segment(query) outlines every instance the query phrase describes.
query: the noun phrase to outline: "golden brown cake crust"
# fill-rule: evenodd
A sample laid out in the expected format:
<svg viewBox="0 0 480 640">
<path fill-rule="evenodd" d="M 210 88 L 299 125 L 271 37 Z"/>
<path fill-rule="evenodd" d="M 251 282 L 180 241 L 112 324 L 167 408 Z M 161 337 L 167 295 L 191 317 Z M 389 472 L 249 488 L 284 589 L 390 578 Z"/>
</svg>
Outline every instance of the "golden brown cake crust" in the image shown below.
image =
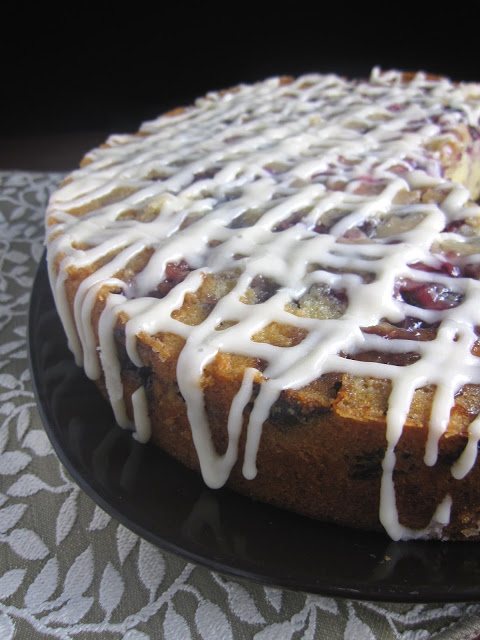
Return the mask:
<svg viewBox="0 0 480 640">
<path fill-rule="evenodd" d="M 47 215 L 50 280 L 72 350 L 113 406 L 121 426 L 136 423 L 138 437 L 151 439 L 187 466 L 201 470 L 210 486 L 221 486 L 220 477 L 243 494 L 322 520 L 374 531 L 386 530 L 394 538 L 427 537 L 468 540 L 480 538 L 480 469 L 472 458 L 480 400 L 476 308 L 477 252 L 480 179 L 480 87 L 454 84 L 434 75 L 374 72 L 368 83 L 352 82 L 332 76 L 281 78 L 211 94 L 189 108 L 175 109 L 130 136 L 112 136 L 101 149 L 92 151 L 52 199 Z M 457 382 L 452 389 L 436 353 L 451 349 L 452 370 Z M 388 282 L 375 295 L 369 294 L 380 281 Z M 442 398 L 453 392 L 451 404 L 444 406 Z M 400 433 L 394 433 L 403 410 Z"/>
</svg>

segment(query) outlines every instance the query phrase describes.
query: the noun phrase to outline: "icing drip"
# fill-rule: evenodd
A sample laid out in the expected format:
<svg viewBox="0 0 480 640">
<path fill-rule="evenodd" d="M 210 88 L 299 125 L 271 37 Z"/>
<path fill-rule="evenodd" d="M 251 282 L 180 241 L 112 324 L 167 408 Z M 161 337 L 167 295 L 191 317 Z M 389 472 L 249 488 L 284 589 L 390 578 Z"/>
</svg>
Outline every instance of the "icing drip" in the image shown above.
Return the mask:
<svg viewBox="0 0 480 640">
<path fill-rule="evenodd" d="M 424 463 L 435 466 L 439 440 L 446 429 L 456 393 L 467 383 L 480 384 L 480 366 L 472 352 L 480 319 L 480 282 L 466 276 L 479 259 L 472 255 L 479 242 L 448 227 L 480 213 L 467 188 L 446 178 L 444 153 L 457 153 L 466 127 L 479 127 L 480 89 L 471 85 L 456 85 L 419 74 L 405 84 L 400 73 L 373 71 L 369 82 L 352 82 L 333 76 L 308 75 L 286 84 L 275 78 L 225 94 L 211 93 L 190 109 L 143 124 L 140 136 L 111 136 L 107 147 L 90 152 L 87 164 L 72 174 L 71 178 L 52 198 L 48 212 L 49 271 L 56 303 L 78 363 L 83 363 L 90 378 L 98 378 L 102 370 L 118 423 L 129 427 L 113 333 L 119 313 L 126 317 L 126 350 L 134 365 L 144 366 L 137 350 L 137 335 L 171 332 L 186 340 L 176 369 L 204 479 L 211 488 L 225 483 L 237 456 L 244 409 L 252 397 L 253 382 L 262 383 L 249 417 L 243 473 L 253 479 L 262 426 L 283 389 L 300 389 L 329 371 L 392 380 L 387 418 L 387 448 L 383 464 L 380 519 L 392 538 L 423 537 L 428 531 L 408 531 L 398 522 L 394 484 L 395 454 L 415 391 L 430 384 L 435 390 Z M 219 352 L 251 356 L 267 363 L 263 373 L 248 367 L 229 414 L 227 451 L 220 457 L 211 442 L 201 382 L 203 371 Z M 236 282 L 199 324 L 189 325 L 175 317 L 189 293 L 196 292 L 207 277 L 235 273 Z M 364 329 L 385 323 L 398 324 L 410 317 L 439 327 L 433 340 L 389 339 Z M 304 339 L 287 348 L 255 340 L 255 336 L 274 321 L 304 331 Z M 468 446 L 451 471 L 456 479 L 465 476 L 475 463 L 480 428 L 478 419 L 471 423 Z M 103 261 L 77 288 L 72 318 L 65 291 L 65 274 L 69 266 L 86 267 Z M 299 311 L 313 290 L 337 299 L 337 311 L 320 317 Z M 389 354 L 415 353 L 418 358 L 407 366 L 344 357 L 368 349 Z M 141 386 L 132 397 L 138 439 L 145 442 L 150 432 L 145 391 Z M 173 264 L 189 266 L 182 278 L 160 299 L 152 294 Z M 99 291 L 109 290 L 99 324 L 99 351 L 92 327 L 92 310 Z M 260 280 L 276 283 L 269 297 L 250 305 L 245 298 Z M 432 528 L 448 524 L 451 500 L 448 495 L 432 519 Z M 147 248 L 152 254 L 145 266 L 132 277 L 121 274 Z M 457 249 L 450 270 L 440 268 L 452 259 L 448 248 L 453 241 Z M 466 153 L 480 154 L 478 140 Z"/>
<path fill-rule="evenodd" d="M 144 443 L 150 439 L 151 433 L 151 427 L 148 415 L 148 403 L 144 387 L 140 386 L 132 395 L 132 401 L 136 431 L 135 436 L 138 441 Z"/>
</svg>

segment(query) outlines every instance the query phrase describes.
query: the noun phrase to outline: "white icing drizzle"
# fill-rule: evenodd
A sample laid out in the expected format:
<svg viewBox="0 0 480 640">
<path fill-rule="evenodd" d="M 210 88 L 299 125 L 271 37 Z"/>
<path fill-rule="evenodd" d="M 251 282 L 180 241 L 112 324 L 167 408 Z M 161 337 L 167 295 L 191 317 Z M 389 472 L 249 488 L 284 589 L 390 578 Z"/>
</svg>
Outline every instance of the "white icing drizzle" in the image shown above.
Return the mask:
<svg viewBox="0 0 480 640">
<path fill-rule="evenodd" d="M 144 443 L 148 442 L 151 436 L 151 426 L 148 413 L 148 403 L 145 388 L 141 385 L 132 395 L 132 403 L 136 430 L 134 436 L 139 442 Z"/>
<path fill-rule="evenodd" d="M 237 458 L 243 411 L 251 399 L 254 380 L 262 383 L 249 418 L 243 470 L 246 478 L 254 478 L 263 423 L 283 389 L 300 389 L 328 371 L 391 380 L 381 494 L 380 519 L 392 539 L 424 537 L 433 528 L 448 524 L 452 498 L 447 495 L 425 531 L 409 531 L 398 522 L 394 485 L 395 453 L 416 389 L 432 384 L 435 390 L 424 462 L 432 467 L 437 461 L 439 440 L 447 427 L 456 393 L 467 383 L 480 384 L 479 360 L 471 353 L 480 321 L 480 282 L 462 275 L 463 266 L 479 264 L 469 247 L 479 241 L 445 229 L 451 223 L 480 215 L 480 207 L 470 203 L 468 188 L 445 179 L 441 153 L 458 145 L 463 126 L 479 127 L 480 89 L 475 85 L 454 85 L 444 79 L 431 79 L 420 73 L 406 84 L 399 73 L 374 70 L 368 82 L 351 82 L 332 75 L 306 75 L 287 84 L 272 79 L 225 94 L 210 93 L 184 112 L 159 118 L 142 126 L 140 135 L 111 136 L 107 147 L 90 152 L 88 160 L 52 198 L 46 215 L 49 273 L 58 309 L 76 359 L 95 380 L 102 371 L 118 423 L 129 427 L 113 333 L 119 312 L 129 318 L 126 325 L 127 352 L 134 365 L 144 366 L 136 347 L 138 333 L 174 332 L 186 341 L 178 362 L 177 376 L 205 480 L 210 487 L 223 486 Z M 220 457 L 212 445 L 201 384 L 202 373 L 218 352 L 252 356 L 268 363 L 263 373 L 249 367 L 230 410 L 227 452 Z M 240 273 L 233 289 L 220 299 L 208 317 L 198 325 L 188 325 L 173 317 L 189 292 L 196 292 L 207 274 Z M 348 304 L 339 318 L 319 319 L 295 314 L 287 309 L 314 286 L 343 293 Z M 391 339 L 361 330 L 383 322 L 398 323 L 410 317 L 439 326 L 434 340 Z M 274 321 L 308 331 L 304 340 L 289 348 L 253 341 L 253 336 Z M 114 251 L 116 255 L 83 281 L 75 296 L 74 317 L 70 313 L 64 287 L 68 266 L 87 267 Z M 402 294 L 403 287 L 425 286 L 443 287 L 455 300 L 445 308 L 426 308 Z M 468 445 L 452 469 L 454 478 L 463 478 L 475 464 L 480 425 L 477 418 L 470 426 Z M 416 353 L 417 359 L 406 367 L 348 358 L 344 355 L 370 350 L 391 354 Z M 143 443 L 150 435 L 146 392 L 141 386 L 132 396 L 137 438 Z M 160 299 L 152 295 L 170 265 L 184 261 L 191 269 L 187 276 Z M 242 297 L 258 276 L 278 283 L 275 293 L 258 304 L 246 304 Z M 154 252 L 142 271 L 124 282 L 118 274 L 146 248 Z M 98 351 L 90 317 L 99 290 L 107 292 L 105 309 L 100 318 Z M 451 240 L 466 248 L 453 258 L 460 274 L 450 274 L 439 267 L 450 259 L 440 248 Z M 368 233 L 368 227 L 387 225 L 394 217 L 393 233 Z M 414 197 L 418 188 L 438 195 L 422 202 Z M 80 216 L 75 210 L 96 201 L 99 205 Z M 151 213 L 141 220 L 130 219 L 131 212 Z M 111 203 L 100 201 L 123 189 Z M 406 218 L 416 220 L 414 225 L 401 226 Z M 480 154 L 479 144 L 467 153 Z M 233 326 L 217 330 L 225 320 Z"/>
</svg>

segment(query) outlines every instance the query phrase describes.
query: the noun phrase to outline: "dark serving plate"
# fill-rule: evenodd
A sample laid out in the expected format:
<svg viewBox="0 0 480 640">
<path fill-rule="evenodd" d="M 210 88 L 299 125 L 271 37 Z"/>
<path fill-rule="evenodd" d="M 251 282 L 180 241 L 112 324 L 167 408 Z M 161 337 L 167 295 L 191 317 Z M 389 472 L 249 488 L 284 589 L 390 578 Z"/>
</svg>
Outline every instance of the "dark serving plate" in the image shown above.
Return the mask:
<svg viewBox="0 0 480 640">
<path fill-rule="evenodd" d="M 127 527 L 160 548 L 227 575 L 264 584 L 325 595 L 383 601 L 428 602 L 472 601 L 480 599 L 480 547 L 479 543 L 393 542 L 384 536 L 324 524 L 249 500 L 226 489 L 209 490 L 198 475 L 185 468 L 153 445 L 140 445 L 130 433 L 117 426 L 109 407 L 94 385 L 74 363 L 56 312 L 49 285 L 45 257 L 39 267 L 32 292 L 29 316 L 29 358 L 38 406 L 45 428 L 60 459 L 79 486 L 103 509 Z"/>
</svg>

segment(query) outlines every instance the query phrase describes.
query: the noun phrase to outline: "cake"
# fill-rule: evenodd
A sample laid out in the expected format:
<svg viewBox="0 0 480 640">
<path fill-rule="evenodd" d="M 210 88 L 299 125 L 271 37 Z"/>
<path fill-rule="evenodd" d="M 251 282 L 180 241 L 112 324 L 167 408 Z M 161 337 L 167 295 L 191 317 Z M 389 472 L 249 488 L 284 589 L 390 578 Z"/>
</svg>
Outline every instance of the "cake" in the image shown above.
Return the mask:
<svg viewBox="0 0 480 640">
<path fill-rule="evenodd" d="M 112 135 L 103 146 L 91 151 L 51 197 L 46 216 L 48 269 L 55 303 L 76 361 L 111 403 L 117 422 L 142 442 L 150 440 L 184 464 L 199 471 L 212 490 L 226 485 L 250 497 L 326 522 L 388 534 L 393 539 L 477 540 L 480 536 L 480 463 L 476 461 L 480 424 L 480 205 L 480 86 L 425 74 L 374 70 L 367 80 L 350 80 L 331 74 L 275 78 L 214 93 L 143 124 L 136 134 Z"/>
</svg>

